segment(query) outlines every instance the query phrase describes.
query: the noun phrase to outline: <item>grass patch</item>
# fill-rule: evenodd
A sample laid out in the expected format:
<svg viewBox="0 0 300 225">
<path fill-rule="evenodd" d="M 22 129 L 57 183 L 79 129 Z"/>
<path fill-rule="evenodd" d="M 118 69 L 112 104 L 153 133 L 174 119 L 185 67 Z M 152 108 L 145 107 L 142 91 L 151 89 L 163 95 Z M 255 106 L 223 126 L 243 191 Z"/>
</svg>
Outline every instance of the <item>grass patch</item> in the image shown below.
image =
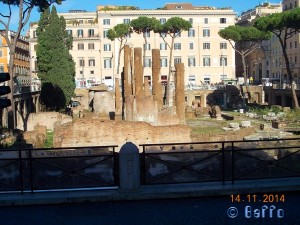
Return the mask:
<svg viewBox="0 0 300 225">
<path fill-rule="evenodd" d="M 47 136 L 45 141 L 44 144 L 44 148 L 52 148 L 53 146 L 53 131 L 48 130 L 47 132 Z"/>
<path fill-rule="evenodd" d="M 224 131 L 219 127 L 215 127 L 211 126 L 213 127 L 192 127 L 192 133 L 197 134 L 212 133 L 219 133 Z"/>
</svg>

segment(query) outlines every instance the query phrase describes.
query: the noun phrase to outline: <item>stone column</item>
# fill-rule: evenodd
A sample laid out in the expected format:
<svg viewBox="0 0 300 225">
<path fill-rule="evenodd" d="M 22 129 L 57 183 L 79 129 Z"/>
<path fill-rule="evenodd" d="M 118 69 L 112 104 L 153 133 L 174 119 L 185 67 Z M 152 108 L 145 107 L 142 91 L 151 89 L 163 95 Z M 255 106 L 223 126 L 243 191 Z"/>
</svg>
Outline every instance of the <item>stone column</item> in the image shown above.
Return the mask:
<svg viewBox="0 0 300 225">
<path fill-rule="evenodd" d="M 124 93 L 125 97 L 129 95 L 132 95 L 132 88 L 131 71 L 131 63 L 130 65 L 131 57 L 131 48 L 127 45 L 125 45 L 124 48 Z"/>
<path fill-rule="evenodd" d="M 115 116 L 116 120 L 120 120 L 121 119 L 122 109 L 122 103 L 120 89 L 119 78 L 115 78 Z"/>
<path fill-rule="evenodd" d="M 35 100 L 35 111 L 36 113 L 40 112 L 40 103 L 39 96 L 37 96 Z"/>
<path fill-rule="evenodd" d="M 201 99 L 200 106 L 203 108 L 207 106 L 206 99 L 206 94 L 202 94 L 204 95 L 201 95 Z"/>
<path fill-rule="evenodd" d="M 150 96 L 149 83 L 148 77 L 145 77 L 144 80 L 144 95 L 145 97 Z"/>
<path fill-rule="evenodd" d="M 134 48 L 134 69 L 135 87 L 135 96 L 138 97 L 142 97 L 143 95 L 143 70 L 142 53 L 142 48 Z"/>
<path fill-rule="evenodd" d="M 262 92 L 261 97 L 261 104 L 265 104 L 265 92 L 263 89 L 262 91 L 261 94 Z"/>
<path fill-rule="evenodd" d="M 156 102 L 157 101 L 158 110 L 161 110 L 163 106 L 163 98 L 161 80 L 160 73 L 161 69 L 160 62 L 160 50 L 158 49 L 152 49 L 152 88 L 153 98 Z"/>
<path fill-rule="evenodd" d="M 178 117 L 180 125 L 181 124 L 185 124 L 185 103 L 184 78 L 184 64 L 182 63 L 179 63 L 175 64 L 176 73 L 175 90 L 175 100 L 177 117 Z"/>
<path fill-rule="evenodd" d="M 126 142 L 121 148 L 119 154 L 119 169 L 120 185 L 120 189 L 122 190 L 131 191 L 138 190 L 140 187 L 140 160 L 139 151 L 136 145 L 131 142 Z"/>
<path fill-rule="evenodd" d="M 125 101 L 125 119 L 128 121 L 133 121 L 133 117 L 134 111 L 133 106 L 134 108 L 134 96 L 132 95 L 128 95 L 130 96 L 126 96 Z"/>
</svg>

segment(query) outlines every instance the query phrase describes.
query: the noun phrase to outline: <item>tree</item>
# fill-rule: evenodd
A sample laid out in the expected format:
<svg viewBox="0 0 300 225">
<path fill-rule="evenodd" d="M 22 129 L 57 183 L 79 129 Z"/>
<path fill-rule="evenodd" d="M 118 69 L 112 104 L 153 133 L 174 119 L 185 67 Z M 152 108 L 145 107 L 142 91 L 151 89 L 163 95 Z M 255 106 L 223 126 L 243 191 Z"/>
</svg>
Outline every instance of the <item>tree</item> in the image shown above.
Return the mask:
<svg viewBox="0 0 300 225">
<path fill-rule="evenodd" d="M 167 104 L 169 104 L 170 86 L 170 79 L 172 71 L 172 65 L 173 67 L 172 60 L 174 46 L 174 42 L 175 38 L 180 36 L 181 32 L 189 30 L 192 26 L 190 22 L 183 19 L 179 17 L 170 17 L 164 24 L 160 24 L 156 26 L 155 25 L 154 32 L 159 33 L 162 38 L 169 48 L 170 49 L 169 62 L 169 68 L 167 86 Z M 166 38 L 167 36 L 171 37 L 171 43 L 168 43 Z"/>
<path fill-rule="evenodd" d="M 116 38 L 120 43 L 118 56 L 117 73 L 118 75 L 119 73 L 120 61 L 121 57 L 121 53 L 127 41 L 127 38 L 131 31 L 130 30 L 130 25 L 128 24 L 119 24 L 115 26 L 114 27 L 113 29 L 109 29 L 107 35 L 108 39 L 112 40 L 113 42 Z"/>
<path fill-rule="evenodd" d="M 58 111 L 64 109 L 70 101 L 75 89 L 75 64 L 69 51 L 72 45 L 72 37 L 66 33 L 66 23 L 63 17 L 58 17 L 56 9 L 53 5 L 51 13 L 49 10 L 44 11 L 41 15 L 36 32 L 38 38 L 37 51 L 37 55 L 38 77 L 41 78 L 42 84 L 41 97 L 41 101 L 47 110 L 53 110 Z"/>
<path fill-rule="evenodd" d="M 281 46 L 287 72 L 291 85 L 292 94 L 295 108 L 299 110 L 299 105 L 294 85 L 294 79 L 290 65 L 289 58 L 287 52 L 287 42 L 290 38 L 299 33 L 300 29 L 300 8 L 295 9 L 279 13 L 272 14 L 266 17 L 259 18 L 254 24 L 255 27 L 260 30 L 273 33 L 279 40 Z"/>
<path fill-rule="evenodd" d="M 145 16 L 141 16 L 136 19 L 135 19 L 130 22 L 130 26 L 132 27 L 133 31 L 137 33 L 138 34 L 142 34 L 144 39 L 143 58 L 143 62 L 145 62 L 145 58 L 147 49 L 146 44 L 147 46 L 147 33 L 148 33 L 156 29 L 160 24 L 160 23 L 157 19 L 153 17 L 151 18 Z"/>
<path fill-rule="evenodd" d="M 229 41 L 229 42 L 232 47 L 237 53 L 241 55 L 242 60 L 243 70 L 244 83 L 248 86 L 247 78 L 246 63 L 246 57 L 250 54 L 255 50 L 260 47 L 260 44 L 262 41 L 270 38 L 270 34 L 267 32 L 263 32 L 259 30 L 252 26 L 244 27 L 236 25 L 235 26 L 231 25 L 233 26 L 228 26 L 228 27 L 219 31 L 219 35 L 223 38 Z"/>
<path fill-rule="evenodd" d="M 3 36 L 6 40 L 10 52 L 9 61 L 9 72 L 12 78 L 9 83 L 11 89 L 11 93 L 7 96 L 11 101 L 11 105 L 8 109 L 8 128 L 15 128 L 16 124 L 15 123 L 15 105 L 13 100 L 14 86 L 13 80 L 14 74 L 14 57 L 17 40 L 19 39 L 21 31 L 28 21 L 30 17 L 33 8 L 38 7 L 40 11 L 42 11 L 47 8 L 54 3 L 61 4 L 63 0 L 38 0 L 40 1 L 34 0 L 0 0 L 1 3 L 7 5 L 8 9 L 8 14 L 4 15 L 4 14 L 0 12 L 0 16 L 4 19 L 0 19 L 0 23 L 4 26 L 5 30 L 5 34 Z M 15 6 L 19 8 L 18 18 L 18 27 L 15 33 L 14 39 L 10 40 L 9 38 L 9 34 L 12 17 L 12 6 Z"/>
</svg>

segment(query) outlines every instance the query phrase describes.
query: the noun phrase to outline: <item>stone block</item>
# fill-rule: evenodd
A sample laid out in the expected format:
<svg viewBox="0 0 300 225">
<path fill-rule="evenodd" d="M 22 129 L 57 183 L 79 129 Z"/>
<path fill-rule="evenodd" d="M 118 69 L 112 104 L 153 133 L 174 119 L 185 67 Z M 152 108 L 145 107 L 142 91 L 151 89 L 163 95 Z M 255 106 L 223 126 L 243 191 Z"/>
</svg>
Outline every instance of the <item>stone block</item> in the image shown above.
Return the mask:
<svg viewBox="0 0 300 225">
<path fill-rule="evenodd" d="M 251 125 L 251 121 L 241 121 L 241 127 L 250 127 Z"/>
<path fill-rule="evenodd" d="M 234 128 L 239 128 L 239 123 L 229 123 L 229 127 Z"/>
</svg>

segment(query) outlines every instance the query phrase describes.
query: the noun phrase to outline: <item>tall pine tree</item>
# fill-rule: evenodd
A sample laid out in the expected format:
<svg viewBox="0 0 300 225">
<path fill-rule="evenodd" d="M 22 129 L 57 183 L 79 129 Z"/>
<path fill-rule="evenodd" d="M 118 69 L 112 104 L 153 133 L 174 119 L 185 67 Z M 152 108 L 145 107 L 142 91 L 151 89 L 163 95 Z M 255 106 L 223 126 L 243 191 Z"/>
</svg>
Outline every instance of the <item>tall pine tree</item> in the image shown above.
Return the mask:
<svg viewBox="0 0 300 225">
<path fill-rule="evenodd" d="M 55 6 L 53 6 L 51 12 L 49 9 L 42 13 L 38 25 L 37 34 L 38 38 L 37 53 L 37 57 L 38 75 L 42 82 L 41 102 L 45 109 L 51 111 L 58 111 L 64 109 L 70 101 L 75 89 L 75 64 L 69 51 L 72 45 L 72 37 L 67 34 L 65 21 L 63 17 L 58 17 Z"/>
</svg>

